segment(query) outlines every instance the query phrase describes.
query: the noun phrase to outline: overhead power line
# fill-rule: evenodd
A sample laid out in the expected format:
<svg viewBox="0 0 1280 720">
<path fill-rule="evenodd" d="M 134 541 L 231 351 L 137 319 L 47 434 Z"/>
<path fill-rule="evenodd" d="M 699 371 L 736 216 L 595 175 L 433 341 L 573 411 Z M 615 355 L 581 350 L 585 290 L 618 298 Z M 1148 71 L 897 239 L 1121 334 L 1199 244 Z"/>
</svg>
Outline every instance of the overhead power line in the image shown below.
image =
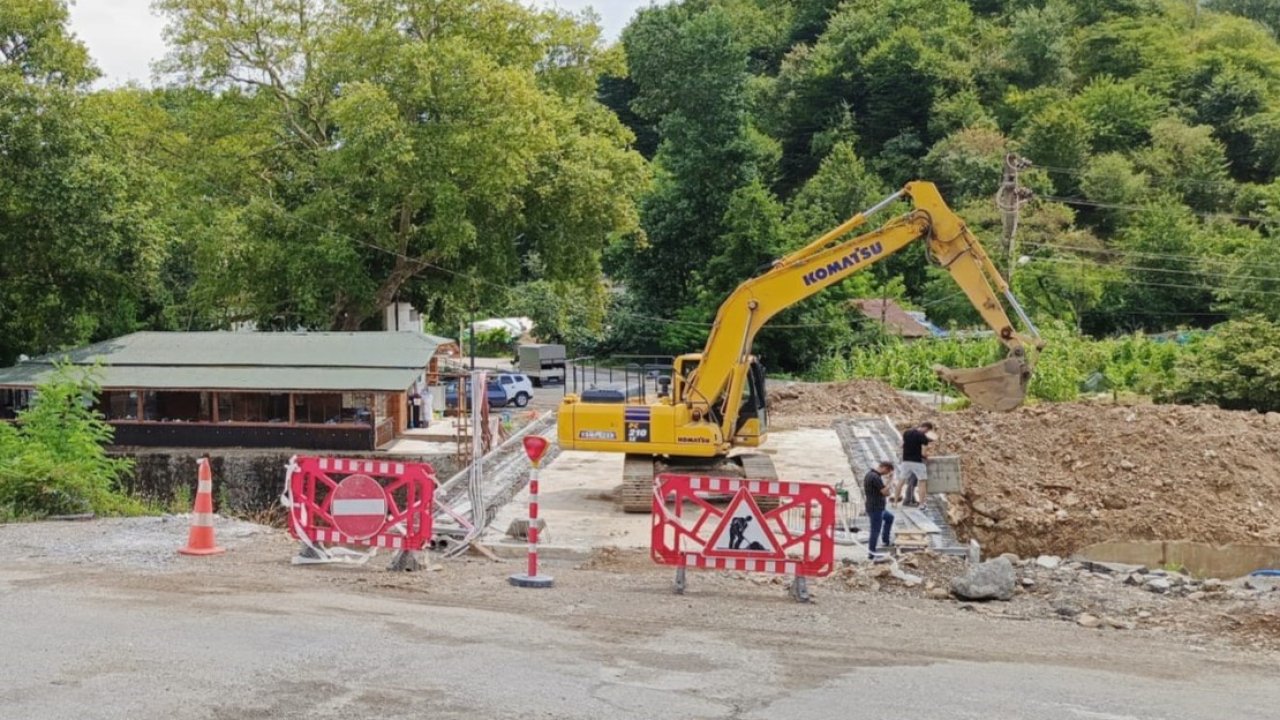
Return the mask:
<svg viewBox="0 0 1280 720">
<path fill-rule="evenodd" d="M 1201 271 L 1115 263 L 1101 264 L 1083 258 L 1053 257 L 1031 258 L 1035 262 L 1048 262 L 1064 264 L 1085 265 L 1095 265 L 1101 268 L 1131 270 L 1136 271 L 1167 274 L 1212 277 L 1233 280 L 1253 280 L 1265 282 L 1280 281 L 1280 276 L 1264 276 L 1229 274 L 1207 274 Z"/>
<path fill-rule="evenodd" d="M 1131 257 L 1153 259 L 1165 259 L 1211 265 L 1219 265 L 1229 268 L 1236 268 L 1243 264 L 1242 261 L 1228 257 L 1200 256 L 1190 257 L 1185 254 L 1167 253 L 1133 250 L 1121 248 L 1102 248 L 1028 241 L 1027 246 L 1058 250 L 1063 250 L 1088 254 L 1102 254 L 1117 257 L 1123 259 Z M 1267 268 L 1280 269 L 1280 262 L 1273 263 L 1263 262 L 1248 262 L 1250 268 Z"/>
<path fill-rule="evenodd" d="M 1131 277 L 1117 277 L 1113 278 L 1099 277 L 1100 281 L 1112 283 L 1122 283 L 1141 286 L 1199 290 L 1212 292 L 1217 291 L 1222 292 L 1280 296 L 1280 290 L 1272 290 L 1245 288 L 1234 288 L 1221 285 L 1203 284 L 1199 285 L 1155 282 L 1147 280 L 1142 280 Z M 1066 259 L 1040 258 L 1031 258 L 1030 263 L 1052 263 L 1056 262 L 1073 263 Z M 1139 266 L 1107 266 L 1111 267 L 1127 267 L 1133 270 L 1158 272 L 1164 269 Z M 1268 280 L 1276 280 L 1280 278 L 1264 278 Z"/>
<path fill-rule="evenodd" d="M 1100 202 L 1079 198 L 1045 195 L 1043 199 L 1069 205 L 1121 210 L 1133 212 L 1143 212 L 1152 210 L 1154 206 L 1132 205 Z M 1226 213 L 1198 211 L 1187 208 L 1189 212 L 1194 215 L 1206 218 L 1214 218 L 1253 223 L 1263 223 L 1271 221 L 1267 219 Z"/>
</svg>

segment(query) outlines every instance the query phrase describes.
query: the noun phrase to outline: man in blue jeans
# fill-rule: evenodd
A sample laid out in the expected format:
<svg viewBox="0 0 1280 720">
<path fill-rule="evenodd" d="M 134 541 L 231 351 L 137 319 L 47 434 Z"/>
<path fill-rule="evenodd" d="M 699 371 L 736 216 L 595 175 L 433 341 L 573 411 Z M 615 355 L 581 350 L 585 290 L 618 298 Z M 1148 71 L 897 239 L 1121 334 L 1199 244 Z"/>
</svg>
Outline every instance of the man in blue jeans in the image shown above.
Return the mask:
<svg viewBox="0 0 1280 720">
<path fill-rule="evenodd" d="M 891 532 L 894 521 L 894 515 L 886 509 L 886 498 L 891 492 L 887 479 L 894 471 L 894 464 L 888 461 L 881 461 L 876 468 L 868 471 L 864 478 L 864 490 L 867 514 L 870 520 L 870 527 L 868 545 L 869 559 L 875 561 L 887 558 L 885 554 L 876 552 L 878 539 L 886 547 L 892 547 Z"/>
</svg>

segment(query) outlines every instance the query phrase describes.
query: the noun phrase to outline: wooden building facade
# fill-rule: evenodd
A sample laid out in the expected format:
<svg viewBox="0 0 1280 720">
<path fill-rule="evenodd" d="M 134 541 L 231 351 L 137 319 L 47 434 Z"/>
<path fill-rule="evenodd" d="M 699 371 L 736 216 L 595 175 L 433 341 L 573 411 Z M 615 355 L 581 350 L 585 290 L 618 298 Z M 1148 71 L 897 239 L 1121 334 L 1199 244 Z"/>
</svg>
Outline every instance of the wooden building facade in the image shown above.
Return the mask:
<svg viewBox="0 0 1280 720">
<path fill-rule="evenodd" d="M 55 373 L 54 362 L 65 361 L 77 365 L 99 365 L 97 408 L 115 428 L 115 443 L 120 446 L 296 448 L 300 449 L 364 451 L 376 449 L 400 435 L 407 427 L 406 397 L 434 378 L 441 358 L 458 355 L 454 341 L 413 332 L 309 333 L 223 332 L 140 332 L 71 351 L 43 356 L 0 371 L 0 418 L 14 415 L 30 398 L 35 386 Z"/>
</svg>

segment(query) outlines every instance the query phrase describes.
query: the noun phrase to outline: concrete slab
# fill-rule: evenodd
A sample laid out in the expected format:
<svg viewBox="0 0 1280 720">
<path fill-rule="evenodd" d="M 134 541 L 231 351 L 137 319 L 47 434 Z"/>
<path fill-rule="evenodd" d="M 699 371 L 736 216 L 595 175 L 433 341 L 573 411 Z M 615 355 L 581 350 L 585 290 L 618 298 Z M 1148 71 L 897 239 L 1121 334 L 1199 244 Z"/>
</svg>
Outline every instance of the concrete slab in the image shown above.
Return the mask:
<svg viewBox="0 0 1280 720">
<path fill-rule="evenodd" d="M 540 475 L 540 517 L 546 521 L 547 528 L 540 544 L 550 554 L 571 554 L 602 547 L 646 548 L 649 543 L 649 523 L 647 515 L 627 515 L 616 509 L 613 493 L 621 482 L 623 455 L 615 453 L 567 451 L 560 454 L 550 466 L 543 469 Z M 503 540 L 507 528 L 513 520 L 527 518 L 529 497 L 527 487 L 499 512 L 483 541 L 501 555 L 504 546 L 513 543 Z"/>
</svg>

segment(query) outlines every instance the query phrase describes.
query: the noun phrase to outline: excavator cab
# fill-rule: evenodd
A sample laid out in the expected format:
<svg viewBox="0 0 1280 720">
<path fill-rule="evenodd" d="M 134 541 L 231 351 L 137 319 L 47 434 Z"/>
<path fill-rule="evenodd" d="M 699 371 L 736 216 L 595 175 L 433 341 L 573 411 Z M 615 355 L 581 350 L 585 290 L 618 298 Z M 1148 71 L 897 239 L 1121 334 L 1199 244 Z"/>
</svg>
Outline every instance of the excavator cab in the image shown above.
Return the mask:
<svg viewBox="0 0 1280 720">
<path fill-rule="evenodd" d="M 756 357 L 752 357 L 743 383 L 740 409 L 734 431 L 733 441 L 735 445 L 758 446 L 764 441 L 768 426 L 768 417 L 765 369 Z"/>
</svg>

